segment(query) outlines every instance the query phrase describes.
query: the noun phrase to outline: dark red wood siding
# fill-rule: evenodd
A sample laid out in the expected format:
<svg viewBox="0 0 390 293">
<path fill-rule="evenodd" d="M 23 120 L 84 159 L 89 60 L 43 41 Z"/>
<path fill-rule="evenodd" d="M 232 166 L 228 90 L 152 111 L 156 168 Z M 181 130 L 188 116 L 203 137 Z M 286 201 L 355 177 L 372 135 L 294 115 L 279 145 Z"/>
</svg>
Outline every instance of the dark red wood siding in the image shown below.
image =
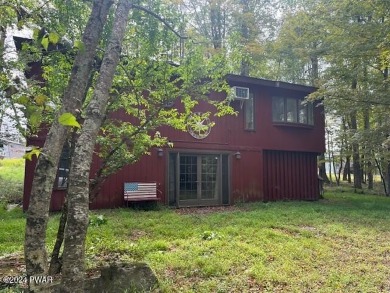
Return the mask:
<svg viewBox="0 0 390 293">
<path fill-rule="evenodd" d="M 317 172 L 317 153 L 301 152 L 294 152 L 266 150 L 264 153 L 264 163 L 263 167 L 264 171 L 264 199 L 272 201 L 281 200 L 319 200 L 319 188 Z"/>
<path fill-rule="evenodd" d="M 30 195 L 32 187 L 33 176 L 37 160 L 36 156 L 33 156 L 32 160 L 25 160 L 25 177 L 24 181 L 23 202 L 23 210 L 27 210 L 29 203 Z M 50 210 L 52 211 L 61 209 L 64 201 L 64 197 L 65 191 L 63 190 L 54 189 L 52 195 L 50 205 Z M 32 137 L 27 140 L 27 145 L 32 146 L 43 147 L 44 143 L 44 138 L 46 135 L 46 129 L 43 129 L 37 137 Z"/>
<path fill-rule="evenodd" d="M 314 125 L 282 124 L 272 122 L 272 96 L 281 96 L 301 98 L 307 95 L 313 89 L 302 89 L 302 86 L 288 85 L 280 86 L 274 82 L 260 82 L 256 79 L 241 77 L 229 82 L 233 85 L 249 87 L 254 96 L 255 129 L 250 131 L 244 130 L 244 114 L 239 101 L 234 101 L 230 104 L 239 112 L 237 116 L 216 117 L 212 114 L 210 118 L 215 124 L 209 136 L 201 140 L 191 137 L 189 133 L 177 131 L 169 127 L 161 127 L 159 130 L 162 136 L 166 136 L 174 144 L 174 148 L 164 149 L 163 157 L 157 156 L 157 149 L 152 149 L 149 156 L 145 156 L 136 164 L 127 166 L 115 174 L 111 175 L 102 186 L 101 193 L 91 205 L 92 209 L 118 207 L 124 205 L 123 194 L 123 186 L 125 182 L 156 182 L 159 190 L 158 195 L 162 203 L 167 203 L 168 161 L 168 151 L 188 151 L 194 153 L 217 153 L 229 155 L 229 202 L 265 200 L 296 199 L 314 200 L 318 198 L 318 188 L 316 155 L 325 151 L 325 134 L 323 106 L 318 104 L 314 109 Z M 26 171 L 24 208 L 27 209 L 35 161 L 26 163 Z M 60 208 L 65 191 L 61 190 L 54 190 L 51 209 L 55 210 Z M 209 111 L 214 114 L 215 109 L 201 100 L 194 110 L 202 112 Z M 91 177 L 99 167 L 100 161 L 96 155 L 93 160 L 91 171 Z M 113 114 L 117 119 L 129 121 L 129 117 L 125 115 L 124 111 L 120 111 Z M 226 98 L 225 93 L 213 93 L 209 96 L 215 100 Z M 31 140 L 30 144 L 41 146 L 44 142 Z M 241 159 L 236 159 L 235 154 L 238 150 L 241 154 Z M 180 110 L 182 106 L 179 100 L 175 106 Z"/>
<path fill-rule="evenodd" d="M 237 159 L 233 152 L 232 155 L 232 165 L 231 177 L 232 193 L 232 198 L 233 202 L 239 202 L 258 201 L 263 200 L 263 171 L 261 163 L 261 153 L 258 151 L 245 151 L 241 150 L 241 159 Z"/>
<path fill-rule="evenodd" d="M 162 202 L 165 202 L 165 193 L 161 192 L 165 189 L 165 163 L 166 157 L 161 157 L 157 156 L 157 151 L 153 149 L 150 156 L 144 156 L 141 161 L 132 165 L 128 165 L 118 172 L 110 176 L 103 185 L 100 193 L 94 202 L 90 206 L 91 209 L 97 209 L 111 207 L 119 207 L 125 204 L 123 195 L 125 182 L 157 182 L 158 196 Z M 99 165 L 97 159 L 95 159 L 92 171 L 96 171 Z"/>
</svg>

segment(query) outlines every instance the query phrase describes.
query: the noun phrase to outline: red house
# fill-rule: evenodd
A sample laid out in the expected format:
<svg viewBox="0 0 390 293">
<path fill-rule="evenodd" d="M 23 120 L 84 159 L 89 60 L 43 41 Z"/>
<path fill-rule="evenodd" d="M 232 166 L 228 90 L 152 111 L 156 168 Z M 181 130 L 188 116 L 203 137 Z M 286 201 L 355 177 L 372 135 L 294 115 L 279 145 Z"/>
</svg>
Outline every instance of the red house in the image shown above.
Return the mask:
<svg viewBox="0 0 390 293">
<path fill-rule="evenodd" d="M 193 206 L 228 205 L 237 202 L 252 201 L 301 200 L 319 200 L 320 192 L 317 170 L 317 156 L 325 150 L 325 127 L 323 106 L 319 103 L 301 103 L 306 96 L 316 90 L 313 87 L 236 75 L 227 75 L 227 79 L 235 94 L 231 105 L 239 112 L 238 116 L 211 117 L 216 126 L 199 131 L 190 128 L 188 132 L 180 132 L 167 127 L 160 128 L 162 135 L 167 136 L 174 145 L 174 148 L 154 149 L 149 156 L 145 156 L 136 164 L 127 166 L 107 179 L 101 188 L 101 193 L 91 205 L 92 209 L 119 207 L 125 205 L 124 196 L 124 182 L 157 182 L 157 196 L 163 204 L 180 207 Z M 52 195 L 51 210 L 60 210 L 64 197 L 64 171 L 60 165 L 55 189 Z M 24 191 L 24 209 L 27 209 L 32 182 L 35 161 L 27 161 Z M 42 146 L 44 141 L 44 137 L 29 139 L 28 144 Z M 195 110 L 200 113 L 210 110 L 206 104 L 199 104 Z M 99 161 L 96 157 L 93 162 L 92 172 L 98 169 Z M 219 93 L 211 93 L 222 99 L 227 95 Z"/>
</svg>

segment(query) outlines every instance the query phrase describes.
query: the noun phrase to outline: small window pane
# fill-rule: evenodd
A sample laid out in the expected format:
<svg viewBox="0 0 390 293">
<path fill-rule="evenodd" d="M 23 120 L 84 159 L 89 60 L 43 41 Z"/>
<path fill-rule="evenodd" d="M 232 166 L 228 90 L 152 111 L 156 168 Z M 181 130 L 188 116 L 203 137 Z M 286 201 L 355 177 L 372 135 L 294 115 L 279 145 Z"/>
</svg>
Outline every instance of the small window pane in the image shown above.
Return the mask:
<svg viewBox="0 0 390 293">
<path fill-rule="evenodd" d="M 305 124 L 309 123 L 308 122 L 308 105 L 306 104 L 301 100 L 299 100 L 299 122 Z"/>
<path fill-rule="evenodd" d="M 254 94 L 250 93 L 249 99 L 245 101 L 245 129 L 250 130 L 254 130 L 254 102 L 253 95 Z"/>
<path fill-rule="evenodd" d="M 304 99 L 300 99 L 283 97 L 273 97 L 272 102 L 272 109 L 273 121 L 277 122 L 298 123 L 312 125 L 314 125 L 313 110 L 313 104 L 309 102 L 305 102 Z"/>
<path fill-rule="evenodd" d="M 287 99 L 287 103 L 286 112 L 287 112 L 286 119 L 287 117 L 287 122 L 298 122 L 297 119 L 297 100 L 295 99 Z"/>
<path fill-rule="evenodd" d="M 284 98 L 280 97 L 274 97 L 272 100 L 272 105 L 273 121 L 285 121 L 284 104 Z"/>
<path fill-rule="evenodd" d="M 307 105 L 308 117 L 308 121 L 307 123 L 311 125 L 314 125 L 313 110 L 313 105 L 312 103 L 308 103 Z"/>
<path fill-rule="evenodd" d="M 66 189 L 68 184 L 68 176 L 70 165 L 70 149 L 67 142 L 65 142 L 61 155 L 58 167 L 57 176 L 57 188 L 64 189 Z"/>
</svg>

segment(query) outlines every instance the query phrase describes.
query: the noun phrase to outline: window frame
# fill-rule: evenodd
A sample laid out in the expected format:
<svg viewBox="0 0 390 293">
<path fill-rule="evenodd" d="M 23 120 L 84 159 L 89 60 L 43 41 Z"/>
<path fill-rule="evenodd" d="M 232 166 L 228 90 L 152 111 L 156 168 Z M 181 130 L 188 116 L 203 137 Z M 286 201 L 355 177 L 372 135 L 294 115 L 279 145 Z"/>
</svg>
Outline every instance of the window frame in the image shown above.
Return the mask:
<svg viewBox="0 0 390 293">
<path fill-rule="evenodd" d="M 255 125 L 256 125 L 255 112 L 255 103 L 254 94 L 253 92 L 249 92 L 249 99 L 245 100 L 244 105 L 244 129 L 248 131 L 254 131 L 256 130 Z M 251 122 L 252 126 L 249 126 Z M 251 111 L 251 113 L 248 112 Z"/>
<path fill-rule="evenodd" d="M 272 120 L 274 124 L 283 124 L 290 125 L 299 126 L 314 127 L 314 108 L 312 102 L 305 102 L 305 98 L 296 98 L 284 96 L 272 96 Z M 289 116 L 291 112 L 290 110 L 295 108 L 295 111 Z M 284 106 L 283 107 L 282 112 L 280 106 Z M 284 103 L 281 105 L 281 100 Z M 305 116 L 305 119 L 301 118 Z M 301 111 L 304 110 L 304 112 Z"/>
</svg>

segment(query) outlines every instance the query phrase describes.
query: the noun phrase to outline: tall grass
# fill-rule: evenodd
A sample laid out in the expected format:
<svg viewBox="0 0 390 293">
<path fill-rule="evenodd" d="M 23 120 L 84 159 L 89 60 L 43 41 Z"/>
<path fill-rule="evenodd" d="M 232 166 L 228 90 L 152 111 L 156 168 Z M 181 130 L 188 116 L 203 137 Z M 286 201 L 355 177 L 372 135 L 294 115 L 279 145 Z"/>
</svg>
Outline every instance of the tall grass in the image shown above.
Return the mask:
<svg viewBox="0 0 390 293">
<path fill-rule="evenodd" d="M 337 187 L 325 190 L 325 199 L 315 202 L 279 202 L 242 204 L 224 211 L 216 211 L 205 209 L 193 209 L 188 213 L 163 207 L 158 211 L 148 211 L 125 209 L 91 211 L 91 224 L 88 231 L 86 246 L 87 266 L 93 268 L 115 260 L 130 261 L 145 261 L 151 266 L 159 278 L 163 292 L 390 292 L 390 224 L 390 198 L 364 194 L 353 194 L 350 187 Z M 22 253 L 25 222 L 25 216 L 19 208 L 9 211 L 0 203 L 0 257 L 9 253 Z M 0 201 L 16 202 L 21 200 L 24 171 L 24 160 L 6 159 L 0 161 Z M 54 243 L 59 214 L 51 215 L 47 235 L 48 250 Z"/>
<path fill-rule="evenodd" d="M 24 159 L 2 159 L 0 162 L 0 202 L 19 203 L 22 201 L 23 193 L 24 167 Z"/>
<path fill-rule="evenodd" d="M 244 204 L 222 211 L 203 209 L 194 209 L 189 212 L 164 208 L 158 211 L 148 211 L 124 209 L 93 211 L 91 224 L 88 231 L 86 246 L 87 265 L 91 268 L 113 261 L 146 261 L 156 273 L 160 281 L 163 292 L 390 292 L 390 256 L 390 198 L 326 190 L 324 200 L 313 202 L 277 202 Z M 0 233 L 0 255 L 22 250 L 24 215 L 19 211 L 8 212 L 0 210 Z M 54 214 L 49 224 L 48 245 L 53 246 L 58 216 Z"/>
</svg>

